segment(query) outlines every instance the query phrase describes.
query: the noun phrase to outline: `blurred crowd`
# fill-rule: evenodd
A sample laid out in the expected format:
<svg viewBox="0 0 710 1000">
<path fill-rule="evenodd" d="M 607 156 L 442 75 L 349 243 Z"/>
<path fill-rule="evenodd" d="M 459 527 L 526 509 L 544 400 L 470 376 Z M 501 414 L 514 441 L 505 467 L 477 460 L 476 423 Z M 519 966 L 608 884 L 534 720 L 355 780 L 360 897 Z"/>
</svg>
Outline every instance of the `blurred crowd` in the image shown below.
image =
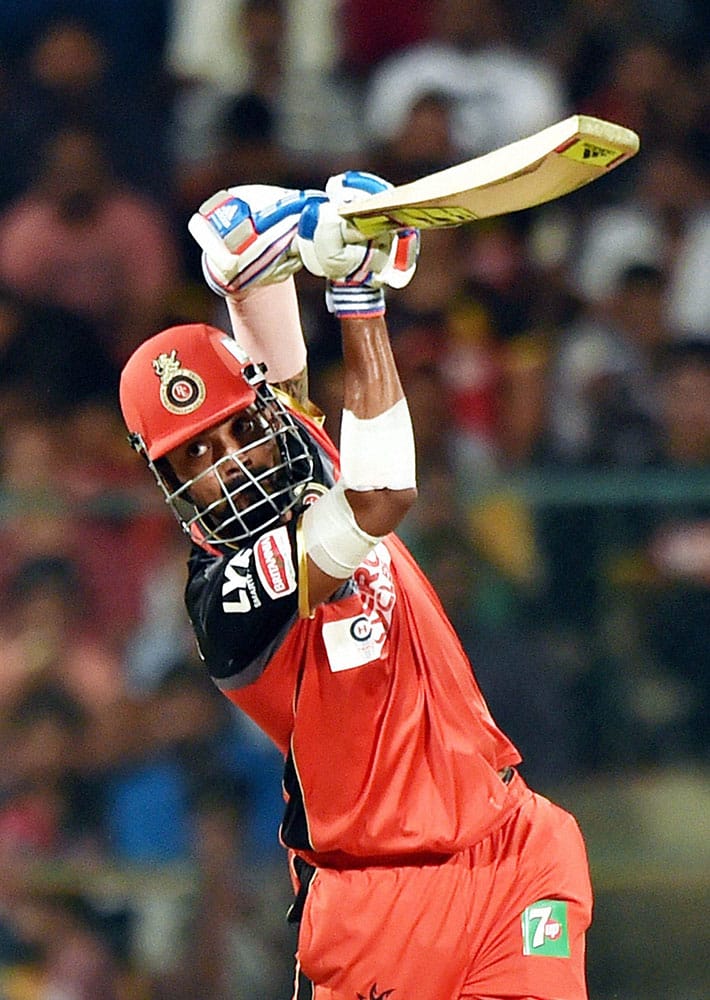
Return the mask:
<svg viewBox="0 0 710 1000">
<path fill-rule="evenodd" d="M 181 605 L 186 546 L 126 440 L 116 401 L 119 368 L 144 337 L 175 321 L 228 322 L 222 303 L 207 291 L 185 222 L 215 189 L 243 182 L 317 188 L 343 168 L 369 169 L 399 184 L 513 141 L 579 111 L 637 130 L 642 151 L 615 173 L 556 202 L 473 225 L 424 233 L 419 268 L 409 288 L 388 294 L 388 320 L 418 438 L 420 501 L 401 532 L 432 580 L 461 636 L 495 715 L 525 756 L 524 774 L 541 789 L 598 773 L 708 758 L 710 575 L 710 245 L 707 11 L 698 0 L 318 0 L 4 0 L 0 10 L 0 747 L 0 993 L 3 1000 L 279 999 L 289 993 L 288 882 L 278 843 L 281 762 L 259 734 L 206 682 Z M 324 308 L 322 283 L 302 273 L 297 278 L 311 362 L 311 394 L 338 440 L 339 331 Z M 172 893 L 169 877 L 145 898 L 105 875 L 112 869 L 150 873 L 187 871 L 188 898 Z"/>
</svg>

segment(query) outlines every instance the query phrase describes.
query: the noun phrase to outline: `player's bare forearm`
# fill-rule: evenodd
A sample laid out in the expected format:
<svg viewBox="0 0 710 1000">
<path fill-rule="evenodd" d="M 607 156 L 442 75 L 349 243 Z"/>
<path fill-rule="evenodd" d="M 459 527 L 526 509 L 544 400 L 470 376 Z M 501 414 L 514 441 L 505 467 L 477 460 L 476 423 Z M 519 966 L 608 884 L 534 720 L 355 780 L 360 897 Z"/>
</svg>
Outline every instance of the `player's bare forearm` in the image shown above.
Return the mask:
<svg viewBox="0 0 710 1000">
<path fill-rule="evenodd" d="M 344 407 L 360 418 L 373 418 L 388 409 L 401 399 L 404 395 L 391 347 L 386 322 L 382 316 L 363 318 L 345 318 L 341 320 L 343 358 L 344 362 Z"/>
<path fill-rule="evenodd" d="M 347 318 L 341 320 L 344 364 L 344 390 L 343 407 L 360 420 L 365 421 L 380 416 L 405 398 L 390 343 L 386 322 L 382 316 L 363 318 Z M 385 487 L 365 491 L 361 489 L 345 491 L 359 525 L 372 535 L 384 535 L 397 526 L 416 498 L 416 488 L 394 489 Z"/>
</svg>

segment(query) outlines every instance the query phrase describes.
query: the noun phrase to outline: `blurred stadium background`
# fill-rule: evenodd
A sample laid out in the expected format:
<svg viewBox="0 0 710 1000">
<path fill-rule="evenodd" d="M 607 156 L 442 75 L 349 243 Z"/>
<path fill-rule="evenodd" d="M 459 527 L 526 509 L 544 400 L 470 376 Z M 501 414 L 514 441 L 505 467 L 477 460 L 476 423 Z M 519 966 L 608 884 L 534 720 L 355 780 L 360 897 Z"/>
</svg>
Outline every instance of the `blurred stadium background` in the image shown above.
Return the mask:
<svg viewBox="0 0 710 1000">
<path fill-rule="evenodd" d="M 0 999 L 5 1000 L 282 1000 L 289 995 L 294 936 L 285 919 L 290 889 L 279 845 L 280 771 L 274 750 L 212 690 L 200 669 L 182 608 L 185 546 L 126 442 L 115 395 L 120 364 L 143 337 L 174 321 L 227 322 L 221 304 L 205 289 L 185 221 L 217 188 L 246 181 L 315 187 L 343 168 L 371 169 L 398 183 L 502 145 L 579 111 L 637 129 L 642 152 L 610 177 L 546 207 L 459 229 L 424 234 L 420 267 L 411 288 L 388 297 L 388 316 L 418 435 L 421 501 L 401 531 L 437 588 L 462 638 L 497 720 L 522 749 L 526 779 L 574 811 L 587 837 L 596 891 L 596 917 L 588 940 L 591 1000 L 705 1000 L 710 994 L 707 923 L 710 894 L 710 771 L 708 730 L 710 589 L 710 335 L 707 10 L 699 0 L 197 0 L 4 0 L 0 6 L 0 535 Z M 303 319 L 310 347 L 312 395 L 338 438 L 338 334 L 324 311 L 321 284 L 299 274 Z"/>
</svg>

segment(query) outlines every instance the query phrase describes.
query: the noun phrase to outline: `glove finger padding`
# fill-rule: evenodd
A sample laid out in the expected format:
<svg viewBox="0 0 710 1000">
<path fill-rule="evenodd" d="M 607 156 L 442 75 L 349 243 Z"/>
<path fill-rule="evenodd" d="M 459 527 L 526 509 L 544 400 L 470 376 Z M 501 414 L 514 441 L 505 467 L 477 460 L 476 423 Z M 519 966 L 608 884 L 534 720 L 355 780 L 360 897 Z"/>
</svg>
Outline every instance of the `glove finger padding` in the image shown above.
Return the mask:
<svg viewBox="0 0 710 1000">
<path fill-rule="evenodd" d="M 374 174 L 362 171 L 350 170 L 330 177 L 326 183 L 325 191 L 329 199 L 337 205 L 348 204 L 392 188 L 393 184 Z"/>
<path fill-rule="evenodd" d="M 304 266 L 314 275 L 361 285 L 388 265 L 390 246 L 389 234 L 384 234 L 385 239 L 372 240 L 362 237 L 356 242 L 347 241 L 346 224 L 339 214 L 335 205 L 330 202 L 311 202 L 302 212 L 295 244 Z"/>
<path fill-rule="evenodd" d="M 295 244 L 304 266 L 310 273 L 333 280 L 376 288 L 386 286 L 404 288 L 415 272 L 419 248 L 419 232 L 414 229 L 384 232 L 371 240 L 361 237 L 355 242 L 350 234 L 351 229 L 331 202 L 311 202 L 302 212 Z"/>
<path fill-rule="evenodd" d="M 384 231 L 376 237 L 368 240 L 338 214 L 338 206 L 360 200 L 393 187 L 390 183 L 374 174 L 360 171 L 347 171 L 329 178 L 325 187 L 328 203 L 312 204 L 305 209 L 299 227 L 296 245 L 304 265 L 311 273 L 334 280 L 376 288 L 386 286 L 404 288 L 415 272 L 419 249 L 419 232 L 415 229 Z"/>
<path fill-rule="evenodd" d="M 373 241 L 379 251 L 388 255 L 388 263 L 374 266 L 375 279 L 381 285 L 387 285 L 394 288 L 402 288 L 406 286 L 415 272 L 420 246 L 420 233 L 415 227 L 384 232 L 381 237 Z M 392 184 L 383 178 L 369 172 L 357 171 L 347 171 L 330 177 L 326 183 L 325 191 L 331 201 L 338 205 L 351 203 L 392 188 Z M 352 225 L 346 223 L 347 237 L 356 242 L 363 238 Z"/>
<path fill-rule="evenodd" d="M 324 192 L 313 190 L 293 190 L 271 185 L 244 185 L 219 191 L 201 205 L 189 220 L 188 229 L 203 250 L 202 263 L 204 276 L 213 290 L 222 295 L 246 291 L 251 285 L 262 285 L 282 281 L 298 271 L 302 265 L 294 240 L 302 210 L 314 199 L 326 200 Z"/>
<path fill-rule="evenodd" d="M 404 288 L 409 282 L 415 273 L 420 247 L 420 232 L 417 228 L 395 230 L 390 251 L 388 265 L 383 274 L 383 279 L 388 286 L 399 289 Z"/>
</svg>

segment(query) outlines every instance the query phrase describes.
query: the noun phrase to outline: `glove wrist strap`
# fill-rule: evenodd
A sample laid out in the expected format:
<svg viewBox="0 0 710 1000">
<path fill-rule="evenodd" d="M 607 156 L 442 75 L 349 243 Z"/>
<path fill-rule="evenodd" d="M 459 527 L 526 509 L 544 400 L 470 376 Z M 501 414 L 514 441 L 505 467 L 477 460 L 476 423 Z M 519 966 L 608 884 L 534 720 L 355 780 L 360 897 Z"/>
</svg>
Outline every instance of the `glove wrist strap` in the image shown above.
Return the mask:
<svg viewBox="0 0 710 1000">
<path fill-rule="evenodd" d="M 385 315 L 385 296 L 382 288 L 370 288 L 361 285 L 355 286 L 334 282 L 329 282 L 326 288 L 326 302 L 329 312 L 340 318 L 371 318 Z"/>
</svg>

